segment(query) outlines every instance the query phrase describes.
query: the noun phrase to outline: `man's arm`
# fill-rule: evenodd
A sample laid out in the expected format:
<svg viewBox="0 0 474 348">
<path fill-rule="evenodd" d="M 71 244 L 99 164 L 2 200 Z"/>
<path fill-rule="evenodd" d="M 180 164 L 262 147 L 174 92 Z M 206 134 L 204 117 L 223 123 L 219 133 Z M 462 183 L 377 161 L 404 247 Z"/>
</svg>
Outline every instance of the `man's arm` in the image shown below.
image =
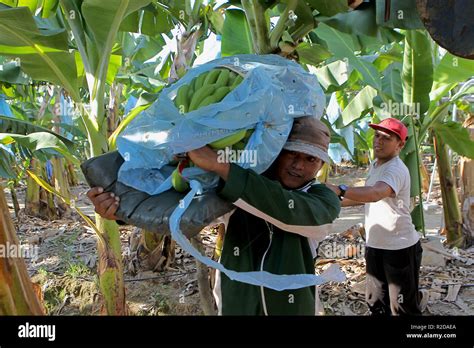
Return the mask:
<svg viewBox="0 0 474 348">
<path fill-rule="evenodd" d="M 340 209 L 340 202 L 336 195 L 329 189 L 323 185 L 314 185 L 306 192 L 285 190 L 279 182 L 271 180 L 248 169 L 244 169 L 234 164 L 224 163 L 217 163 L 217 154 L 209 148 L 203 148 L 187 152 L 190 159 L 199 167 L 216 173 L 226 182 L 219 194 L 223 198 L 232 202 L 240 208 L 250 213 L 274 224 L 283 230 L 305 235 L 302 231 L 312 229 L 316 226 L 330 223 L 338 216 Z"/>
<path fill-rule="evenodd" d="M 360 206 L 365 204 L 366 203 L 360 202 L 355 201 L 345 198 L 341 201 L 341 207 L 356 206 Z"/>
<path fill-rule="evenodd" d="M 391 186 L 384 182 L 378 180 L 373 186 L 355 187 L 349 187 L 346 191 L 344 195 L 344 199 L 342 202 L 342 206 L 358 205 L 356 204 L 352 204 L 352 202 L 361 204 L 375 202 L 394 195 L 395 193 Z M 329 188 L 335 192 L 338 196 L 342 193 L 339 187 L 331 184 L 326 184 Z M 346 204 L 343 202 L 347 200 Z"/>
</svg>

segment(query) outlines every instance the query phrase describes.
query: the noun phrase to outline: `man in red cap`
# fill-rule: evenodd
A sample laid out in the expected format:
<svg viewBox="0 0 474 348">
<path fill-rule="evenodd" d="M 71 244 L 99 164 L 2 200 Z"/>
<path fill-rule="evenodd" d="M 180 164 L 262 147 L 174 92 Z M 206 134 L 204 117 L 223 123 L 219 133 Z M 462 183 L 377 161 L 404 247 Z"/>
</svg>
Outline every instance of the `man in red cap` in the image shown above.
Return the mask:
<svg viewBox="0 0 474 348">
<path fill-rule="evenodd" d="M 329 185 L 340 198 L 342 206 L 360 205 L 365 204 L 366 257 L 366 300 L 373 315 L 421 315 L 420 302 L 421 296 L 418 290 L 419 278 L 419 270 L 421 262 L 422 250 L 419 240 L 419 236 L 412 222 L 410 212 L 410 175 L 408 169 L 399 157 L 399 153 L 405 144 L 408 134 L 406 126 L 396 118 L 388 118 L 377 124 L 368 125 L 375 130 L 373 145 L 375 160 L 370 167 L 365 187 L 353 187 Z"/>
</svg>

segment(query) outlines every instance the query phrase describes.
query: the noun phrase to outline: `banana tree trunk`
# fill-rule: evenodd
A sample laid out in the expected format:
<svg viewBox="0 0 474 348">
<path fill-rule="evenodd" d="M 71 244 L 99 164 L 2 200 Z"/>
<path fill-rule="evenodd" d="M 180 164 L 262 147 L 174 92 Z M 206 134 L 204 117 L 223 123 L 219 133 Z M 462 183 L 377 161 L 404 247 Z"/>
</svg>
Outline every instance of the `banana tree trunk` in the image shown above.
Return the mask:
<svg viewBox="0 0 474 348">
<path fill-rule="evenodd" d="M 121 245 L 119 231 L 117 224 L 113 221 L 104 219 L 96 213 L 96 224 L 101 235 L 97 245 L 99 259 L 98 264 L 98 270 L 99 284 L 104 301 L 104 311 L 109 315 L 127 315 L 128 311 L 126 303 L 124 282 L 123 277 L 123 268 L 121 250 Z"/>
<path fill-rule="evenodd" d="M 120 236 L 118 226 L 114 221 L 107 220 L 96 214 L 96 223 L 101 237 L 98 241 L 98 273 L 99 283 L 104 302 L 105 312 L 109 315 L 128 315 L 128 310 L 126 304 L 125 285 L 123 279 L 123 267 Z M 104 87 L 101 86 L 94 98 L 90 99 L 91 111 L 90 115 L 83 115 L 83 118 L 87 125 L 90 145 L 91 156 L 95 157 L 107 152 L 107 121 L 103 104 L 104 96 Z"/>
<path fill-rule="evenodd" d="M 208 267 L 204 264 L 197 260 L 196 259 L 197 279 L 200 298 L 201 306 L 205 315 L 216 315 L 216 312 L 210 284 Z M 202 240 L 199 234 L 191 239 L 191 243 L 201 254 L 205 255 L 205 249 L 202 244 Z"/>
<path fill-rule="evenodd" d="M 40 187 L 40 206 L 39 217 L 49 220 L 53 220 L 59 218 L 57 210 L 53 193 L 50 192 Z M 49 178 L 47 173 L 46 168 L 40 165 L 39 169 L 40 173 L 40 177 Z"/>
<path fill-rule="evenodd" d="M 463 220 L 464 224 L 467 228 L 470 235 L 471 243 L 474 238 L 474 160 L 466 157 L 461 158 L 461 166 L 462 198 L 462 206 Z M 471 139 L 474 141 L 474 115 L 472 115 L 464 122 L 463 126 L 469 130 Z"/>
<path fill-rule="evenodd" d="M 57 157 L 51 158 L 52 168 L 53 166 L 54 185 L 56 190 L 61 193 L 61 195 L 69 200 L 71 195 L 70 196 L 69 182 L 67 178 L 63 159 Z M 66 215 L 70 213 L 71 209 L 68 204 L 64 203 L 62 200 L 57 202 L 58 207 L 62 215 Z"/>
<path fill-rule="evenodd" d="M 437 159 L 440 184 L 443 203 L 443 210 L 448 244 L 452 247 L 460 247 L 464 244 L 464 240 L 462 230 L 462 220 L 460 207 L 458 197 L 456 190 L 455 179 L 452 170 L 447 148 L 440 137 L 435 134 L 434 137 L 435 151 Z"/>
<path fill-rule="evenodd" d="M 144 230 L 141 230 L 141 235 L 138 256 L 139 254 L 141 265 L 143 260 L 146 265 L 148 270 L 157 271 L 162 271 L 168 268 L 174 260 L 175 256 L 175 248 L 176 242 L 168 235 L 164 235 Z"/>
<path fill-rule="evenodd" d="M 21 255 L 9 255 L 6 253 L 17 252 L 21 251 L 4 194 L 3 187 L 0 186 L 0 245 L 3 251 L 6 255 L 0 255 L 0 315 L 43 315 L 44 313 L 42 306 L 35 293 L 32 284 L 28 275 L 26 266 Z"/>
<path fill-rule="evenodd" d="M 27 178 L 27 186 L 25 198 L 25 213 L 28 215 L 39 216 L 40 208 L 40 188 L 38 184 L 29 176 Z M 38 161 L 33 157 L 30 162 L 29 170 L 38 175 L 39 165 Z"/>
<path fill-rule="evenodd" d="M 64 197 L 68 200 L 70 199 L 70 192 L 68 182 L 64 165 L 64 160 L 58 157 L 54 157 L 51 159 L 51 163 L 53 170 L 54 185 L 56 190 Z M 56 95 L 54 105 L 54 121 L 57 125 L 52 128 L 56 133 L 60 134 L 61 132 L 59 125 L 61 122 L 60 115 L 61 117 L 61 89 L 58 88 L 56 91 Z M 57 204 L 60 211 L 60 215 L 65 215 L 70 214 L 71 210 L 69 206 L 61 200 L 57 202 Z"/>
<path fill-rule="evenodd" d="M 120 98 L 122 94 L 123 85 L 119 83 L 113 83 L 110 89 L 110 93 L 108 109 L 107 114 L 108 136 L 109 138 L 113 134 L 117 127 L 119 123 L 119 112 Z"/>
<path fill-rule="evenodd" d="M 73 164 L 70 162 L 66 160 L 67 164 L 66 164 L 68 183 L 69 181 L 69 187 L 77 186 L 78 185 L 78 181 L 76 172 Z"/>
<path fill-rule="evenodd" d="M 430 176 L 424 163 L 420 161 L 420 167 L 421 183 L 421 187 L 424 193 L 428 193 L 429 190 Z"/>
<path fill-rule="evenodd" d="M 15 213 L 16 218 L 19 218 L 20 206 L 18 200 L 17 193 L 16 195 L 15 185 L 13 184 L 10 188 L 11 198 L 12 196 L 12 201 Z"/>
</svg>

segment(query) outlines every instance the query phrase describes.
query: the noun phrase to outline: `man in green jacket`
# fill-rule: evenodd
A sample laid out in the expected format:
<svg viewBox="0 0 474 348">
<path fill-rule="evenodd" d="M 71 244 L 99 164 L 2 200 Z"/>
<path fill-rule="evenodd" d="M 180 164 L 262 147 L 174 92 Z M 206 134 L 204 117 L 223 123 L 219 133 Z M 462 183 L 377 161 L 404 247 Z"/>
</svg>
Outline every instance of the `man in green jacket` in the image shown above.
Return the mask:
<svg viewBox="0 0 474 348">
<path fill-rule="evenodd" d="M 327 151 L 330 138 L 329 130 L 322 122 L 312 117 L 296 118 L 288 140 L 279 156 L 269 170 L 260 175 L 249 169 L 243 169 L 235 164 L 219 162 L 217 153 L 207 146 L 188 152 L 189 157 L 195 165 L 220 176 L 222 180 L 217 192 L 221 197 L 234 203 L 236 209 L 230 215 L 220 261 L 226 268 L 240 272 L 255 271 L 265 271 L 276 274 L 314 274 L 315 242 L 324 238 L 326 232 L 319 226 L 331 223 L 338 216 L 340 209 L 340 203 L 336 194 L 324 185 L 314 183 L 316 174 L 325 162 L 329 162 Z M 223 274 L 218 274 L 218 300 L 219 313 L 225 315 L 315 315 L 315 287 L 308 287 L 295 290 L 277 291 L 232 280 Z M 116 219 L 114 214 L 119 203 L 107 193 L 100 193 L 97 187 L 89 191 L 88 195 L 96 207 L 97 212 L 107 218 Z"/>
</svg>

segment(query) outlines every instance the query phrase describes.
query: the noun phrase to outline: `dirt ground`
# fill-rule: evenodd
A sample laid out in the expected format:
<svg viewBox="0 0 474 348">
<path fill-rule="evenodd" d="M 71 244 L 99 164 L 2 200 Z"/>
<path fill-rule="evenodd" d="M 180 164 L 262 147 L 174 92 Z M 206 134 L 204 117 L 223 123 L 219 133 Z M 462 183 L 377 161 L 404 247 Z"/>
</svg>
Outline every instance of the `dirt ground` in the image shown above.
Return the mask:
<svg viewBox="0 0 474 348">
<path fill-rule="evenodd" d="M 5 190 L 12 217 L 20 240 L 27 249 L 38 251 L 25 261 L 33 281 L 41 285 L 46 311 L 52 315 L 101 315 L 101 300 L 96 273 L 97 263 L 96 236 L 75 212 L 68 218 L 48 221 L 25 215 L 22 210 L 19 217 L 15 217 L 9 192 Z M 131 315 L 202 315 L 196 279 L 196 269 L 194 259 L 185 253 L 177 245 L 175 260 L 166 270 L 159 272 L 150 271 L 142 264 L 136 248 L 137 229 L 131 226 L 121 226 L 122 253 L 124 260 L 124 274 L 128 307 Z M 364 243 L 362 236 L 363 207 L 343 208 L 340 216 L 333 225 L 333 234 L 320 244 L 318 256 L 315 267 L 317 272 L 321 272 L 332 263 L 338 263 L 346 274 L 347 280 L 341 283 L 328 283 L 321 287 L 320 295 L 326 315 L 368 315 L 368 308 L 364 301 L 365 263 L 362 252 Z M 466 250 L 446 250 L 444 266 L 421 266 L 420 287 L 429 293 L 429 301 L 423 315 L 474 315 L 474 248 Z M 439 187 L 435 184 L 429 209 L 426 213 L 426 237 L 442 239 L 439 234 L 442 224 L 442 211 Z M 367 170 L 346 166 L 331 174 L 330 182 L 357 186 L 363 185 Z M 77 206 L 86 214 L 93 217 L 93 210 L 86 196 L 87 185 L 81 184 L 73 189 Z M 216 236 L 210 229 L 202 235 L 202 242 L 209 257 L 213 253 Z M 344 245 L 344 253 L 334 258 L 324 254 L 329 246 Z M 24 188 L 20 187 L 17 191 L 20 203 L 24 203 Z"/>
</svg>

